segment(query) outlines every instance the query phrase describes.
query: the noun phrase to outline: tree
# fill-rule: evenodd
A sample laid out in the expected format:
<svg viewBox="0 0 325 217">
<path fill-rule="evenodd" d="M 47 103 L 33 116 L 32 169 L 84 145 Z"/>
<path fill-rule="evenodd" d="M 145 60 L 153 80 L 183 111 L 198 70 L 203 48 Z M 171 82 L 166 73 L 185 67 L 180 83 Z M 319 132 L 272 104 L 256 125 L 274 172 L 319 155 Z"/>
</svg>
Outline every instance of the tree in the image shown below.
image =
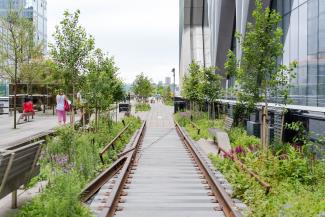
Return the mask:
<svg viewBox="0 0 325 217">
<path fill-rule="evenodd" d="M 22 72 L 22 65 L 26 63 L 28 64 L 31 59 L 42 55 L 42 45 L 37 43 L 34 39 L 35 37 L 35 29 L 31 20 L 23 17 L 23 9 L 15 8 L 13 2 L 9 1 L 9 8 L 7 14 L 0 18 L 0 26 L 4 29 L 5 33 L 0 34 L 0 65 L 1 71 L 7 75 L 13 85 L 13 90 L 14 98 L 13 96 L 14 122 L 14 129 L 16 129 L 17 109 L 17 85 Z"/>
<path fill-rule="evenodd" d="M 72 91 L 72 104 L 74 101 L 75 94 L 76 92 L 76 88 L 80 87 L 81 83 L 80 79 L 81 77 L 80 75 L 85 72 L 86 66 L 90 53 L 94 48 L 94 40 L 92 36 L 88 36 L 85 30 L 79 23 L 80 10 L 77 10 L 72 14 L 67 11 L 64 12 L 64 17 L 59 26 L 56 26 L 55 32 L 53 36 L 55 43 L 49 45 L 53 59 L 59 66 L 62 69 L 65 86 L 68 91 Z M 74 121 L 74 112 L 72 112 L 72 126 Z"/>
<path fill-rule="evenodd" d="M 223 89 L 221 83 L 221 81 L 222 77 L 218 74 L 215 73 L 215 72 L 217 68 L 215 67 L 202 68 L 204 76 L 203 87 L 204 85 L 203 91 L 205 95 L 205 97 L 209 103 L 209 105 L 212 104 L 212 118 L 215 119 L 215 102 L 216 100 L 221 98 L 223 94 Z"/>
<path fill-rule="evenodd" d="M 193 107 L 197 107 L 197 105 L 198 105 L 204 101 L 204 94 L 203 90 L 204 88 L 203 84 L 204 76 L 203 71 L 199 64 L 198 63 L 193 61 L 189 66 L 189 70 L 188 75 L 184 76 L 183 87 L 182 92 L 183 96 L 189 100 L 190 102 L 190 109 L 192 112 L 193 108 Z M 196 110 L 195 108 L 193 109 Z"/>
<path fill-rule="evenodd" d="M 135 94 L 136 95 L 143 100 L 144 103 L 148 97 L 151 96 L 154 90 L 154 88 L 152 84 L 150 79 L 142 73 L 138 75 L 137 75 L 135 80 L 133 83 L 132 89 Z"/>
<path fill-rule="evenodd" d="M 288 66 L 277 63 L 278 58 L 282 56 L 283 52 L 283 46 L 281 42 L 282 30 L 278 25 L 281 20 L 281 16 L 276 11 L 269 8 L 263 9 L 262 4 L 260 0 L 256 0 L 256 8 L 253 12 L 254 24 L 250 23 L 247 26 L 247 33 L 244 35 L 238 35 L 238 39 L 241 43 L 242 51 L 242 55 L 239 66 L 235 71 L 233 67 L 234 65 L 233 55 L 228 53 L 228 65 L 226 64 L 230 72 L 236 71 L 236 77 L 239 85 L 238 96 L 240 101 L 244 101 L 250 108 L 254 108 L 258 102 L 263 102 L 262 136 L 262 143 L 265 148 L 268 144 L 268 132 L 269 128 L 268 107 L 269 101 L 274 97 L 281 97 L 283 103 L 287 103 L 288 97 L 290 79 L 294 76 L 293 71 L 297 64 L 294 62 Z"/>
<path fill-rule="evenodd" d="M 82 95 L 86 100 L 88 107 L 95 109 L 95 116 L 96 128 L 98 128 L 98 121 L 99 113 L 109 108 L 112 103 L 122 99 L 124 94 L 123 89 L 123 84 L 117 77 L 117 72 L 119 68 L 115 67 L 114 59 L 107 56 L 99 49 L 96 49 L 89 62 L 87 67 L 88 71 L 84 78 L 84 82 L 82 88 Z"/>
</svg>

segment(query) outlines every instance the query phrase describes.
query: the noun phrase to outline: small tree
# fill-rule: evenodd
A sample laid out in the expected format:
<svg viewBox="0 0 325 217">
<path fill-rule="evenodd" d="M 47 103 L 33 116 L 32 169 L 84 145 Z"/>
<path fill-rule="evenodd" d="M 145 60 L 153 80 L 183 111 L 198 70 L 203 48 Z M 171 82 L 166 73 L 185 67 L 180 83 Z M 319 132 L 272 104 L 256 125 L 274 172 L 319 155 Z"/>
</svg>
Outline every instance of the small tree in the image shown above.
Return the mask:
<svg viewBox="0 0 325 217">
<path fill-rule="evenodd" d="M 34 41 L 35 35 L 35 29 L 31 20 L 23 17 L 23 10 L 18 8 L 14 8 L 13 2 L 9 1 L 9 5 L 8 12 L 4 16 L 0 18 L 0 25 L 5 32 L 0 35 L 0 66 L 1 70 L 10 79 L 13 86 L 13 93 L 14 125 L 14 129 L 16 129 L 17 103 L 17 85 L 22 72 L 21 68 L 23 64 L 29 64 L 30 59 L 41 55 L 42 51 L 42 46 Z"/>
<path fill-rule="evenodd" d="M 204 86 L 203 91 L 205 95 L 205 97 L 209 103 L 209 107 L 211 103 L 212 105 L 212 119 L 215 119 L 215 102 L 216 100 L 221 98 L 223 94 L 223 89 L 221 83 L 221 81 L 222 77 L 218 74 L 215 73 L 216 67 L 209 67 L 207 68 L 203 68 L 204 77 L 203 86 Z"/>
<path fill-rule="evenodd" d="M 99 113 L 109 108 L 110 105 L 116 100 L 120 99 L 123 95 L 123 87 L 120 80 L 117 79 L 116 73 L 118 69 L 115 65 L 113 58 L 110 58 L 103 54 L 103 52 L 99 49 L 97 49 L 88 64 L 88 72 L 85 77 L 82 89 L 82 95 L 86 100 L 89 107 L 95 109 L 95 120 L 96 130 L 98 127 L 98 121 Z"/>
<path fill-rule="evenodd" d="M 138 75 L 137 75 L 135 80 L 133 83 L 132 89 L 135 94 L 136 95 L 140 98 L 141 98 L 144 103 L 148 97 L 151 96 L 154 90 L 154 88 L 152 84 L 150 79 L 142 73 Z"/>
<path fill-rule="evenodd" d="M 238 96 L 240 101 L 245 101 L 251 109 L 259 102 L 263 102 L 262 136 L 262 143 L 265 148 L 268 144 L 268 133 L 269 127 L 268 108 L 269 101 L 276 96 L 282 98 L 282 102 L 286 104 L 288 97 L 290 79 L 293 77 L 293 70 L 296 66 L 296 63 L 294 62 L 288 66 L 278 64 L 277 59 L 283 55 L 283 46 L 281 42 L 282 30 L 278 25 L 281 20 L 281 16 L 276 11 L 269 8 L 263 9 L 262 4 L 260 0 L 256 0 L 256 8 L 253 13 L 253 16 L 255 20 L 254 24 L 249 23 L 247 27 L 247 32 L 244 36 L 239 34 L 238 39 L 240 40 L 243 53 L 240 61 L 240 65 L 237 70 L 233 70 L 234 62 L 233 58 L 229 58 L 227 66 L 230 72 L 237 71 L 236 76 L 239 86 Z M 231 57 L 234 55 L 227 54 Z"/>
<path fill-rule="evenodd" d="M 80 79 L 81 77 L 80 75 L 85 72 L 86 66 L 90 53 L 94 48 L 94 40 L 92 36 L 88 36 L 85 30 L 79 23 L 80 10 L 78 10 L 72 14 L 67 11 L 64 12 L 64 17 L 59 26 L 56 26 L 55 32 L 53 36 L 55 43 L 49 45 L 53 59 L 59 66 L 62 69 L 65 86 L 67 90 L 72 92 L 72 103 L 74 103 L 74 99 L 77 87 L 80 87 L 81 83 Z M 72 126 L 74 121 L 74 112 L 72 112 Z"/>
<path fill-rule="evenodd" d="M 203 71 L 198 63 L 193 61 L 189 66 L 189 70 L 188 74 L 184 78 L 182 89 L 182 93 L 184 97 L 188 99 L 190 102 L 190 109 L 191 111 L 196 110 L 199 105 L 204 101 L 205 96 L 203 91 L 204 87 L 203 82 L 204 78 L 204 74 Z"/>
</svg>

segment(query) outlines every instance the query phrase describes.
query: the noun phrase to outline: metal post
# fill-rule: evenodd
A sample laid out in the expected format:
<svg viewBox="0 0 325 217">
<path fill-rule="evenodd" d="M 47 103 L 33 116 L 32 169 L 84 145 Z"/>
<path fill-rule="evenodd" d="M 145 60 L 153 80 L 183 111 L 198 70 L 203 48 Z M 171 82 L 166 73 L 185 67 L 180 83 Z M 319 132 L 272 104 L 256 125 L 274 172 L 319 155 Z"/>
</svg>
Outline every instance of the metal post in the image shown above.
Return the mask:
<svg viewBox="0 0 325 217">
<path fill-rule="evenodd" d="M 174 100 L 175 102 L 175 94 L 176 90 L 175 77 L 175 68 L 172 69 L 173 75 L 174 83 L 173 87 L 174 85 L 173 90 Z"/>
<path fill-rule="evenodd" d="M 16 209 L 17 207 L 17 190 L 14 190 L 12 193 L 12 202 L 11 207 L 12 209 Z"/>
</svg>

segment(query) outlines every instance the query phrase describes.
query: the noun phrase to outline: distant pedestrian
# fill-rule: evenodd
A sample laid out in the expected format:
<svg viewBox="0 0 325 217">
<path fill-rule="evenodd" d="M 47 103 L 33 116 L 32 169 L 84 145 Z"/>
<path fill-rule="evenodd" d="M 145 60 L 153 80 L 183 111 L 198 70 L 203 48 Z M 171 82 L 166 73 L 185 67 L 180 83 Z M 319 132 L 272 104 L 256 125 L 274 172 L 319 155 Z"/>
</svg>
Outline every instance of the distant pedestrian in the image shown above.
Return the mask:
<svg viewBox="0 0 325 217">
<path fill-rule="evenodd" d="M 56 110 L 59 124 L 61 124 L 63 122 L 65 125 L 66 121 L 66 112 L 70 110 L 69 109 L 70 105 L 69 105 L 67 97 L 64 94 L 62 90 L 60 90 L 58 95 L 56 97 L 56 104 L 57 102 Z"/>
</svg>

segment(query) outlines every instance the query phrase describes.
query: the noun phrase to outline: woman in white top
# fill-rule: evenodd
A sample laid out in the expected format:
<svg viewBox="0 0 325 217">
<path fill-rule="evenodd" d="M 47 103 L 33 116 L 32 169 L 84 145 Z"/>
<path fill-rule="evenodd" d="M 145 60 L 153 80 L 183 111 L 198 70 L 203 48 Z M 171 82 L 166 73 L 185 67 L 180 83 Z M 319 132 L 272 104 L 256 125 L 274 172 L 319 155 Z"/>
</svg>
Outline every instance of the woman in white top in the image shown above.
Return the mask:
<svg viewBox="0 0 325 217">
<path fill-rule="evenodd" d="M 59 93 L 56 97 L 56 104 L 57 102 L 56 110 L 59 124 L 61 124 L 63 122 L 65 125 L 66 121 L 66 115 L 65 106 L 65 102 L 67 99 L 67 98 L 64 94 L 62 90 L 61 89 Z"/>
</svg>

